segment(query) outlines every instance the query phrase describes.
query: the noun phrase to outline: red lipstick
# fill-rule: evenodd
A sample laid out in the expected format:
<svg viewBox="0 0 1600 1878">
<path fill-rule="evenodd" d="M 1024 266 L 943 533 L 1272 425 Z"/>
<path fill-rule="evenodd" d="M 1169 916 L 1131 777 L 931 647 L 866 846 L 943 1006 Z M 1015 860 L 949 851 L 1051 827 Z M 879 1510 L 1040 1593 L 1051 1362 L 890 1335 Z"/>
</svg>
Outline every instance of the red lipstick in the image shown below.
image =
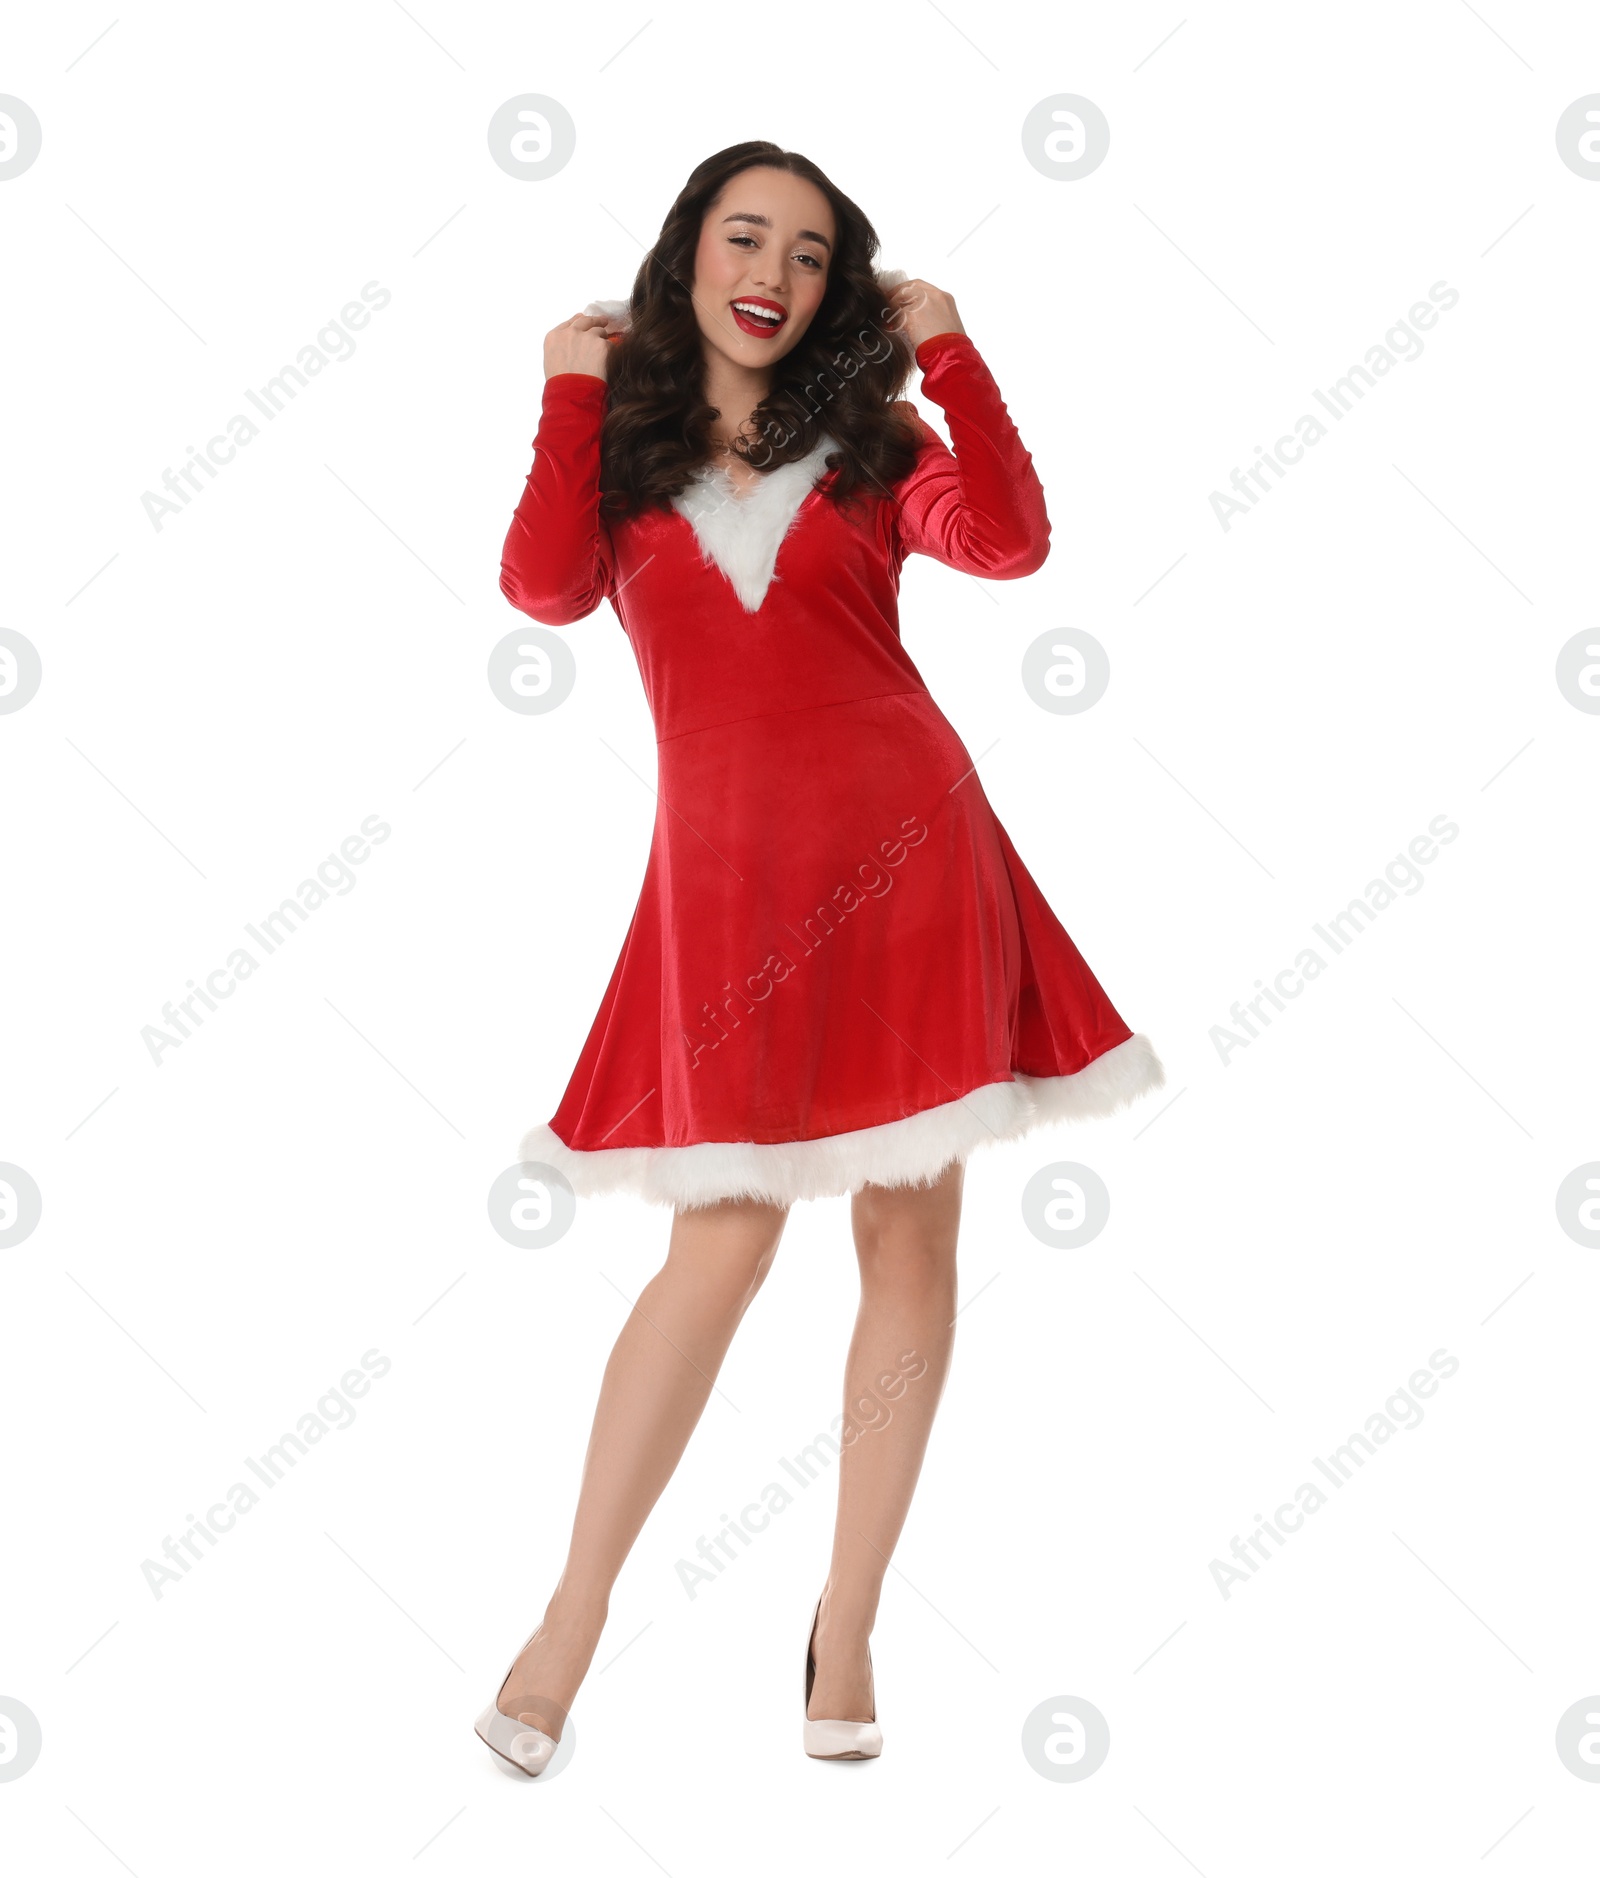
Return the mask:
<svg viewBox="0 0 1600 1878">
<path fill-rule="evenodd" d="M 759 338 L 769 338 L 780 332 L 787 321 L 787 312 L 781 305 L 763 296 L 747 295 L 729 303 L 733 319 L 741 331 Z M 762 309 L 774 317 L 764 318 L 760 313 L 741 310 L 746 309 Z"/>
</svg>

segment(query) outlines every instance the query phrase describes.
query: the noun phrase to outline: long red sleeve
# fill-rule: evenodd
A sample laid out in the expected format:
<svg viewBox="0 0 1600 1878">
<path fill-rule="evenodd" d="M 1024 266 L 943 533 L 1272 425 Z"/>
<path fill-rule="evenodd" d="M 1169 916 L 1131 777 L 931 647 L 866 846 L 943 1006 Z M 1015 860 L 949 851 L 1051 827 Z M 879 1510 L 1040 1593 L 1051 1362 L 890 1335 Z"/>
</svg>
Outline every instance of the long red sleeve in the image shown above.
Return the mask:
<svg viewBox="0 0 1600 1878">
<path fill-rule="evenodd" d="M 533 466 L 513 516 L 503 547 L 500 587 L 511 604 L 545 625 L 562 626 L 584 618 L 615 592 L 615 563 L 609 534 L 600 515 L 601 431 L 608 391 L 604 379 L 585 373 L 557 373 L 545 381 Z"/>
<path fill-rule="evenodd" d="M 960 570 L 990 579 L 1016 578 L 1035 572 L 1048 556 L 1050 529 L 1041 483 L 992 377 L 969 335 L 950 333 L 931 336 L 915 349 L 924 391 L 944 410 L 955 454 L 925 423 L 924 455 L 897 491 L 895 527 L 902 555 L 920 552 Z"/>
</svg>

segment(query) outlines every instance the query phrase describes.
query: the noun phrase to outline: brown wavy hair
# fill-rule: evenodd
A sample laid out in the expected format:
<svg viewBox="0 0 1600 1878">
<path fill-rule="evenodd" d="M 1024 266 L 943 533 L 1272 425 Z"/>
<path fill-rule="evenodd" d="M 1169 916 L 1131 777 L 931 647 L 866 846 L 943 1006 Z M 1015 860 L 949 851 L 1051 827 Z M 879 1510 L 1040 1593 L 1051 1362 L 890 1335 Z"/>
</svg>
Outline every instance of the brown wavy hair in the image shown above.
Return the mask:
<svg viewBox="0 0 1600 1878">
<path fill-rule="evenodd" d="M 741 436 L 734 445 L 742 460 L 761 473 L 808 455 L 824 430 L 841 446 L 824 460 L 836 474 L 825 494 L 841 507 L 855 504 L 862 488 L 884 496 L 913 467 L 920 438 L 911 414 L 895 406 L 915 360 L 902 321 L 875 277 L 878 236 L 861 210 L 808 158 L 759 139 L 729 146 L 697 166 L 672 206 L 633 283 L 628 332 L 613 344 L 607 366 L 608 399 L 602 434 L 601 514 L 610 520 L 668 503 L 710 457 L 711 426 L 719 411 L 704 399 L 704 353 L 690 292 L 703 220 L 729 181 L 747 169 L 769 166 L 805 178 L 825 194 L 833 209 L 837 232 L 824 298 L 800 343 L 776 364 L 769 392 L 751 414 L 755 443 Z"/>
</svg>

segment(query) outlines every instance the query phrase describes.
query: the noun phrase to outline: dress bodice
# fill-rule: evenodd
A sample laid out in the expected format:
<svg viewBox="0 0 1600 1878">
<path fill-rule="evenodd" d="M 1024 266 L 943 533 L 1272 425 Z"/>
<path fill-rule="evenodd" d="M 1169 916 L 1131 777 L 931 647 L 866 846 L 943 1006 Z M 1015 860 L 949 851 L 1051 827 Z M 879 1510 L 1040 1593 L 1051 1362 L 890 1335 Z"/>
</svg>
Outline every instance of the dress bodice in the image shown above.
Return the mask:
<svg viewBox="0 0 1600 1878">
<path fill-rule="evenodd" d="M 891 490 L 863 496 L 858 513 L 846 516 L 828 497 L 833 475 L 822 467 L 833 441 L 824 437 L 807 458 L 769 473 L 748 495 L 735 494 L 727 477 L 699 476 L 672 504 L 608 525 L 600 514 L 600 442 L 608 387 L 591 373 L 559 373 L 546 380 L 533 466 L 507 533 L 500 586 L 513 605 L 547 626 L 570 625 L 609 600 L 634 649 L 659 741 L 776 712 L 927 689 L 899 636 L 899 573 L 908 554 L 921 553 L 982 579 L 1008 579 L 1034 572 L 1047 557 L 1050 528 L 1039 478 L 988 369 L 967 334 L 940 334 L 917 347 L 923 391 L 944 409 L 953 449 L 912 410 L 921 441 L 914 466 Z"/>
</svg>

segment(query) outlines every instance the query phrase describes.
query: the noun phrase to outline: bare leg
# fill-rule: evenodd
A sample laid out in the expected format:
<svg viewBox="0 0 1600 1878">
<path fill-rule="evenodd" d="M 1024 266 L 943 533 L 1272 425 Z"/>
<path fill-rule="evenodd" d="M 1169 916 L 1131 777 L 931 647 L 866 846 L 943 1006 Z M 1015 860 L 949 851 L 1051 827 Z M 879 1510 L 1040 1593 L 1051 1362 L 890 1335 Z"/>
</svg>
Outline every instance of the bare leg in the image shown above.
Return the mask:
<svg viewBox="0 0 1600 1878">
<path fill-rule="evenodd" d="M 954 1163 L 932 1187 L 892 1189 L 869 1185 L 852 1197 L 852 1221 L 861 1275 L 861 1302 L 846 1367 L 845 1415 L 863 1430 L 841 1451 L 835 1546 L 815 1632 L 816 1676 L 808 1716 L 868 1722 L 876 1717 L 867 1650 L 886 1569 L 907 1515 L 948 1369 L 954 1337 L 957 1291 L 956 1252 L 964 1174 L 964 1164 Z"/>
<path fill-rule="evenodd" d="M 735 1331 L 769 1270 L 787 1218 L 787 1209 L 749 1200 L 675 1212 L 666 1263 L 644 1289 L 617 1340 L 605 1371 L 588 1447 L 567 1561 L 539 1628 L 521 1653 L 499 1699 L 499 1708 L 557 1738 L 599 1642 L 613 1584 L 649 1512 L 670 1478 L 702 1413 Z"/>
</svg>

